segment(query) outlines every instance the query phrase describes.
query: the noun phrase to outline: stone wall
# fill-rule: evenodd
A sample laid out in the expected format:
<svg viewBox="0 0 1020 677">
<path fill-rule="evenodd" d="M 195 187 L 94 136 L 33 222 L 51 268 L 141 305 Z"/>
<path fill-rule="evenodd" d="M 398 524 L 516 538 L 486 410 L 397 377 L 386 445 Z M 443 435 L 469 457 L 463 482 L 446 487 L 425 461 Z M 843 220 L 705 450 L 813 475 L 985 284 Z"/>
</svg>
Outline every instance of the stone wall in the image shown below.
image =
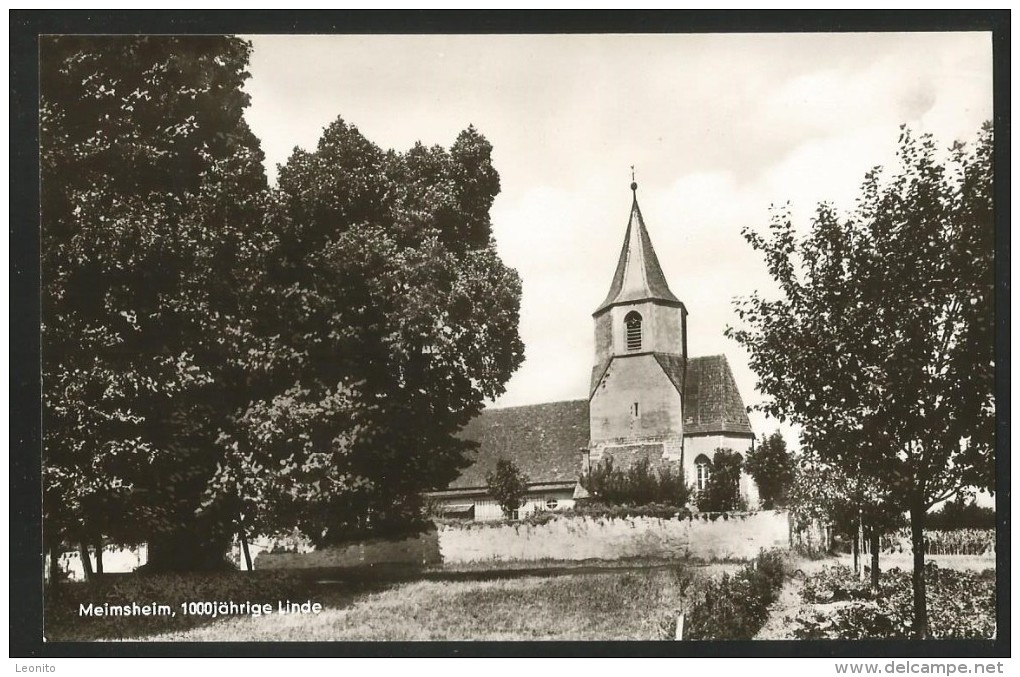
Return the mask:
<svg viewBox="0 0 1020 677">
<path fill-rule="evenodd" d="M 123 573 L 130 572 L 147 563 L 148 551 L 147 543 L 136 546 L 129 546 L 107 545 L 103 548 L 103 555 L 104 573 Z M 58 566 L 68 580 L 77 581 L 84 580 L 84 570 L 79 551 L 65 551 L 58 557 Z M 96 571 L 96 558 L 93 549 L 89 549 L 89 554 L 92 570 Z M 44 576 L 48 579 L 50 573 L 49 558 L 48 553 L 45 558 Z"/>
<path fill-rule="evenodd" d="M 341 547 L 326 548 L 310 552 L 262 553 L 255 558 L 255 569 L 359 567 L 381 564 L 430 565 L 482 562 L 555 560 L 572 561 L 592 559 L 613 560 L 640 557 L 662 559 L 743 560 L 753 558 L 762 548 L 789 547 L 789 527 L 786 513 L 770 511 L 747 514 L 700 516 L 682 520 L 647 517 L 595 517 L 571 515 L 557 516 L 544 524 L 511 523 L 489 524 L 474 522 L 440 526 L 437 530 L 402 539 L 374 539 Z"/>
<path fill-rule="evenodd" d="M 493 561 L 623 559 L 632 557 L 720 559 L 750 559 L 763 548 L 789 547 L 789 527 L 786 512 L 764 511 L 744 515 L 716 516 L 714 520 L 701 516 L 683 520 L 668 520 L 648 517 L 608 518 L 571 516 L 558 518 L 541 525 L 517 524 L 459 526 L 442 526 L 439 532 L 439 545 L 442 561 L 447 564 Z"/>
<path fill-rule="evenodd" d="M 308 552 L 280 553 L 261 553 L 254 559 L 254 568 L 259 569 L 290 569 L 313 568 L 348 568 L 381 564 L 405 564 L 424 565 L 440 563 L 439 537 L 437 531 L 429 531 L 416 536 L 407 537 L 402 539 L 373 539 L 344 546 L 324 548 Z"/>
</svg>

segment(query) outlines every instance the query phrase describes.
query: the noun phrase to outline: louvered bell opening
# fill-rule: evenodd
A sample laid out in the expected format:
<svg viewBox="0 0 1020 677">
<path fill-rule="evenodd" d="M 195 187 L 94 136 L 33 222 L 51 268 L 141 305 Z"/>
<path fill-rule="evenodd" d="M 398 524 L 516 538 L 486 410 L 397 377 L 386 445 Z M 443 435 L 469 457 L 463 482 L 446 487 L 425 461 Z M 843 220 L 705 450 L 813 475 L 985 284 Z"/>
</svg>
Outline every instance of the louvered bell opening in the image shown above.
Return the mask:
<svg viewBox="0 0 1020 677">
<path fill-rule="evenodd" d="M 641 332 L 642 318 L 636 313 L 632 312 L 625 317 L 626 333 L 626 345 L 628 351 L 640 351 L 642 344 L 642 337 Z"/>
</svg>

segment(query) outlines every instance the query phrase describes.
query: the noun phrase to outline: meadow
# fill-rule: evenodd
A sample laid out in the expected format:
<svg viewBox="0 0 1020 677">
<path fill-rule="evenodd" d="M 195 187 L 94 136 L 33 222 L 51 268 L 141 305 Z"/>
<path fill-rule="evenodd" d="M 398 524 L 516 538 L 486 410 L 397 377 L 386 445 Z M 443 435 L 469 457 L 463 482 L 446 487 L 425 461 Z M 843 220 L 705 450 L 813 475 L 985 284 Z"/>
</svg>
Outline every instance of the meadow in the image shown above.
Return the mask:
<svg viewBox="0 0 1020 677">
<path fill-rule="evenodd" d="M 305 572 L 301 575 L 258 572 L 185 577 L 124 577 L 118 582 L 66 585 L 61 600 L 50 600 L 46 634 L 49 640 L 253 641 L 458 640 L 665 640 L 678 611 L 688 603 L 688 598 L 705 580 L 740 568 L 738 563 L 724 563 L 707 565 L 590 563 L 582 565 L 490 571 L 474 570 L 423 572 L 411 575 L 351 576 L 349 572 Z M 225 616 L 214 619 L 181 615 L 180 602 L 211 599 L 272 603 L 275 610 L 279 599 L 317 602 L 324 608 L 318 613 Z M 76 615 L 79 604 L 86 600 L 120 603 L 134 599 L 159 601 L 175 606 L 176 618 L 82 618 Z"/>
</svg>

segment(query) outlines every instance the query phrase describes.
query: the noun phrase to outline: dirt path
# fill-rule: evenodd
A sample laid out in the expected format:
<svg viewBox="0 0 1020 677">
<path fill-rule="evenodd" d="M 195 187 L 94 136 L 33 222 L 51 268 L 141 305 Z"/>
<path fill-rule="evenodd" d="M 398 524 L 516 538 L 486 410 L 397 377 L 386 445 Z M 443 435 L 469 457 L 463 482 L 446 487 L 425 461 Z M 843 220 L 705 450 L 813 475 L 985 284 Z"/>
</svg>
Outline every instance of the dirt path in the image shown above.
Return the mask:
<svg viewBox="0 0 1020 677">
<path fill-rule="evenodd" d="M 820 571 L 824 567 L 840 563 L 840 559 L 835 557 L 815 560 L 799 559 L 791 563 L 794 574 L 787 578 L 777 600 L 769 607 L 769 618 L 763 627 L 753 639 L 760 640 L 784 640 L 795 639 L 792 633 L 794 626 L 794 620 L 802 608 L 808 605 L 801 599 L 801 591 L 804 585 L 804 580 L 809 576 Z"/>
<path fill-rule="evenodd" d="M 780 640 L 795 639 L 792 635 L 793 620 L 797 615 L 803 604 L 800 593 L 803 586 L 803 580 L 797 577 L 787 579 L 777 599 L 769 608 L 769 617 L 766 623 L 753 639 L 760 640 Z"/>
</svg>

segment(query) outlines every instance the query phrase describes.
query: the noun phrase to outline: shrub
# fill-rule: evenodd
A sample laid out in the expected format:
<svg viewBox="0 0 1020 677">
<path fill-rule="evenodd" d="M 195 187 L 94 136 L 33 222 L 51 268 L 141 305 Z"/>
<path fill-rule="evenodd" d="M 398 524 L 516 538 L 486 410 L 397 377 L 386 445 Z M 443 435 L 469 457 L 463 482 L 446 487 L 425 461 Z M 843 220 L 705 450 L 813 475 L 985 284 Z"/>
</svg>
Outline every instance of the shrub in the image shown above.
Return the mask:
<svg viewBox="0 0 1020 677">
<path fill-rule="evenodd" d="M 761 441 L 756 447 L 748 452 L 745 466 L 747 471 L 753 478 L 759 489 L 762 508 L 770 510 L 785 505 L 787 493 L 794 481 L 796 465 L 794 457 L 787 449 L 787 444 L 777 429 L 773 434 Z"/>
<path fill-rule="evenodd" d="M 539 526 L 560 519 L 568 519 L 572 517 L 581 517 L 619 519 L 643 517 L 672 520 L 689 518 L 692 514 L 687 509 L 665 504 L 627 505 L 609 505 L 598 502 L 577 502 L 573 508 L 554 511 L 537 510 L 518 520 L 468 521 L 461 519 L 434 517 L 431 522 L 436 525 L 468 530 L 491 528 L 509 525 L 524 525 Z"/>
<path fill-rule="evenodd" d="M 685 506 L 689 497 L 689 487 L 685 484 L 682 470 L 669 462 L 653 467 L 650 460 L 646 458 L 634 463 L 625 470 L 614 466 L 612 457 L 603 460 L 580 478 L 580 483 L 592 496 L 595 502 L 610 505 L 631 505 L 664 504 L 677 508 Z"/>
<path fill-rule="evenodd" d="M 861 588 L 849 567 L 834 567 L 809 578 L 802 591 L 805 601 L 815 603 L 814 607 L 802 611 L 796 620 L 795 636 L 804 639 L 893 639 L 909 637 L 913 619 L 911 573 L 894 568 L 882 574 L 877 595 Z M 945 570 L 930 562 L 925 569 L 930 638 L 939 639 L 964 639 L 993 638 L 995 633 L 995 583 L 993 571 L 981 573 Z"/>
<path fill-rule="evenodd" d="M 486 473 L 486 484 L 489 492 L 500 506 L 505 518 L 509 516 L 523 505 L 526 494 L 529 479 L 513 461 L 503 458 L 497 460 L 495 472 Z"/>
<path fill-rule="evenodd" d="M 995 529 L 970 529 L 934 530 L 925 529 L 925 554 L 934 555 L 980 555 L 993 554 L 995 550 Z M 881 552 L 910 552 L 912 548 L 910 531 L 906 528 L 881 536 L 880 543 Z"/>
<path fill-rule="evenodd" d="M 684 519 L 691 515 L 687 508 L 679 508 L 675 505 L 664 503 L 653 503 L 637 505 L 609 505 L 599 502 L 577 503 L 571 511 L 563 511 L 559 514 L 573 514 L 581 516 L 617 518 L 642 517 L 650 517 L 662 519 Z"/>
<path fill-rule="evenodd" d="M 687 611 L 684 639 L 704 640 L 751 639 L 762 628 L 768 617 L 768 607 L 777 598 L 785 576 L 785 564 L 783 556 L 778 550 L 761 551 L 755 559 L 731 577 L 728 573 L 707 582 L 694 605 Z"/>
<path fill-rule="evenodd" d="M 870 594 L 870 589 L 867 583 L 860 581 L 851 568 L 844 565 L 837 565 L 830 567 L 823 567 L 821 572 L 812 576 L 806 580 L 801 592 L 802 598 L 806 601 L 812 603 L 829 603 L 868 598 Z"/>
<path fill-rule="evenodd" d="M 712 461 L 711 473 L 705 488 L 697 494 L 697 505 L 699 510 L 707 512 L 722 512 L 742 510 L 747 509 L 739 492 L 739 485 L 742 463 L 740 455 L 729 449 L 717 449 Z"/>
<path fill-rule="evenodd" d="M 955 500 L 944 504 L 939 511 L 929 514 L 926 518 L 926 527 L 936 531 L 950 531 L 964 529 L 985 530 L 995 530 L 995 509 L 983 507 L 961 495 Z"/>
</svg>

